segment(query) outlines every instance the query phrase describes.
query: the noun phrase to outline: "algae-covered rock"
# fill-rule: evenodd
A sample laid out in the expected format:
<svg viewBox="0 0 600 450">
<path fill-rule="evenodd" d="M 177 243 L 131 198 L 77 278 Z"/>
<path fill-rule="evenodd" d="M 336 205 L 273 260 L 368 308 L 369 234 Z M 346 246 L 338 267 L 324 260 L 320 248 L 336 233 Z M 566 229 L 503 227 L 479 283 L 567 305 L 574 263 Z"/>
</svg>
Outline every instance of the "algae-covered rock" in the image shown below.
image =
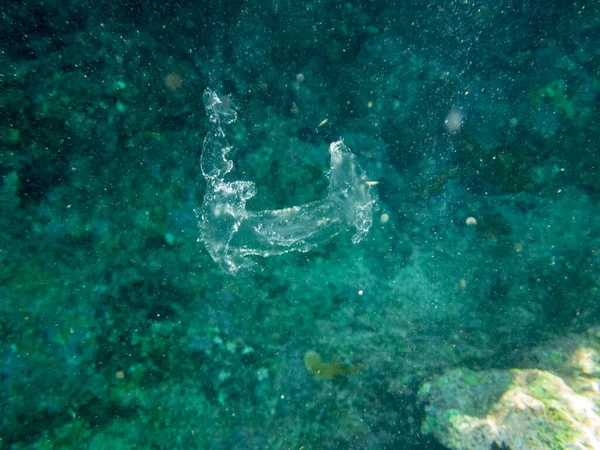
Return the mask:
<svg viewBox="0 0 600 450">
<path fill-rule="evenodd" d="M 419 392 L 420 399 L 426 403 L 427 417 L 423 424 L 423 432 L 431 433 L 442 443 L 451 449 L 474 450 L 495 448 L 512 449 L 600 449 L 600 428 L 598 380 L 588 379 L 589 390 L 584 393 L 575 392 L 562 378 L 550 372 L 536 369 L 526 370 L 493 370 L 478 372 L 458 368 L 423 385 Z"/>
</svg>

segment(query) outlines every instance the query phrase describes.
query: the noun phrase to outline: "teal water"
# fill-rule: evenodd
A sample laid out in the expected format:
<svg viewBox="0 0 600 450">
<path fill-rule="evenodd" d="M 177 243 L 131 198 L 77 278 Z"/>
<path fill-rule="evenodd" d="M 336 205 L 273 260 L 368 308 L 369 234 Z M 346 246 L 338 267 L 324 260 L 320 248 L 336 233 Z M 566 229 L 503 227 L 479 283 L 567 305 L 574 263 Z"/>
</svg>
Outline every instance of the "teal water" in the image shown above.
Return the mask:
<svg viewBox="0 0 600 450">
<path fill-rule="evenodd" d="M 600 135 L 600 8 L 597 2 L 436 1 L 414 5 L 397 1 L 141 2 L 17 1 L 0 4 L 0 407 L 0 448 L 185 449 L 563 449 L 600 447 L 600 215 L 599 149 Z M 219 126 L 207 116 L 202 93 L 211 88 L 223 103 L 218 106 Z"/>
</svg>

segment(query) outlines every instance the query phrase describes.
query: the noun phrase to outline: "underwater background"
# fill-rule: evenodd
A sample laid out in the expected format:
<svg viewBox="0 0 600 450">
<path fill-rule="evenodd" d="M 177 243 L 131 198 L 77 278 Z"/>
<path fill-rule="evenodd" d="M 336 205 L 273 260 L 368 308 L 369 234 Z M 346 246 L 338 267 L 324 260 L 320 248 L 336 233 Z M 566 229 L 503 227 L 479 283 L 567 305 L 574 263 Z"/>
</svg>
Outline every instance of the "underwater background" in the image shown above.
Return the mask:
<svg viewBox="0 0 600 450">
<path fill-rule="evenodd" d="M 196 2 L 124 0 L 94 2 L 13 0 L 0 4 L 0 448 L 185 449 L 600 449 L 600 170 L 600 2 L 436 0 L 425 2 L 366 0 L 293 2 L 289 0 Z M 239 116 L 225 131 L 234 167 L 227 180 L 254 183 L 257 194 L 247 201 L 248 211 L 265 211 L 314 204 L 328 195 L 329 144 L 342 138 L 365 172 L 372 198 L 371 227 L 358 243 L 350 225 L 309 250 L 247 257 L 256 264 L 230 274 L 213 259 L 200 232 L 198 210 L 212 187 L 199 167 L 204 143 L 212 128 L 201 97 L 209 87 Z"/>
</svg>

